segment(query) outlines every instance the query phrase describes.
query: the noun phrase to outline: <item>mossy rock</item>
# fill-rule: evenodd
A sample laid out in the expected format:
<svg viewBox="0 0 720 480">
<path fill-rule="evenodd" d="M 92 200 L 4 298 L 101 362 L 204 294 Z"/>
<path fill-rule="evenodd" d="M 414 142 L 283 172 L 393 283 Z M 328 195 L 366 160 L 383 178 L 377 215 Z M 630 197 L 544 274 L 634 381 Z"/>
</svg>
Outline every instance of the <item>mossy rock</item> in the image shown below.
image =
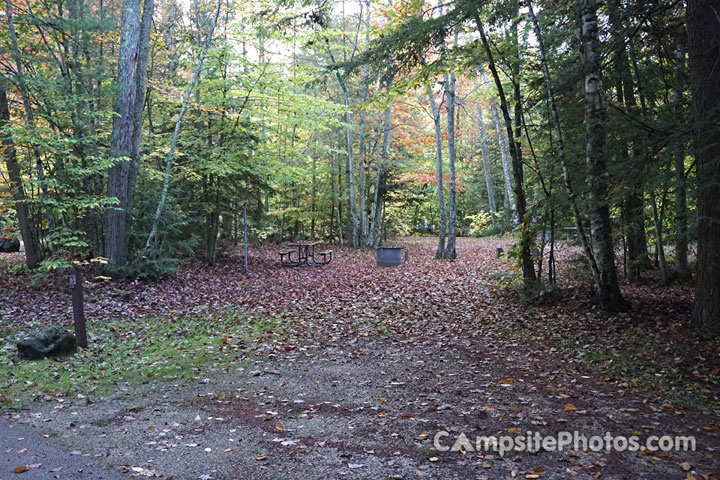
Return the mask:
<svg viewBox="0 0 720 480">
<path fill-rule="evenodd" d="M 74 334 L 66 331 L 59 327 L 55 326 L 46 328 L 33 335 L 29 336 L 17 341 L 17 346 L 20 357 L 28 359 L 42 359 L 48 357 L 57 357 L 70 355 L 76 352 L 77 348 L 77 343 Z"/>
</svg>

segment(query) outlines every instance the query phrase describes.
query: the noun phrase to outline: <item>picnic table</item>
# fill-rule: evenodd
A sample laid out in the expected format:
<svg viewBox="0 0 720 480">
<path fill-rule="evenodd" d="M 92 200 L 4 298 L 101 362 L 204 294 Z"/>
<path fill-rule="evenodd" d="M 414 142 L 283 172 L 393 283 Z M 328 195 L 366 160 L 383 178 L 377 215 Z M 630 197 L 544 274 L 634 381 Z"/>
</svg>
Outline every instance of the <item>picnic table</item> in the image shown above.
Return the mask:
<svg viewBox="0 0 720 480">
<path fill-rule="evenodd" d="M 321 266 L 330 263 L 332 256 L 332 251 L 330 250 L 320 252 L 316 252 L 316 247 L 323 243 L 319 241 L 303 241 L 289 244 L 290 249 L 286 250 L 280 252 L 282 266 L 299 266 L 304 264 L 310 266 Z"/>
</svg>

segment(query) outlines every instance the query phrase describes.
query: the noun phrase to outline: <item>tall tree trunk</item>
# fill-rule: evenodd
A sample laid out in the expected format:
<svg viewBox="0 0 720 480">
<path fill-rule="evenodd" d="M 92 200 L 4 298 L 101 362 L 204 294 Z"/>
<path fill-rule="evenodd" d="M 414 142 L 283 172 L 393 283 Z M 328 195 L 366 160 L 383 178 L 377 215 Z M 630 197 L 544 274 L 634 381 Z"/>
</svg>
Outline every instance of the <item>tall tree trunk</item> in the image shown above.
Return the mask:
<svg viewBox="0 0 720 480">
<path fill-rule="evenodd" d="M 444 196 L 443 177 L 442 135 L 439 109 L 436 103 L 431 87 L 427 86 L 427 92 L 428 98 L 432 109 L 435 135 L 436 165 L 436 174 L 437 192 L 440 215 L 440 225 L 438 237 L 438 246 L 436 252 L 435 258 L 442 258 L 445 250 L 445 244 L 447 228 L 447 213 Z"/>
<path fill-rule="evenodd" d="M 687 227 L 687 192 L 685 172 L 685 138 L 679 138 L 673 151 L 674 163 L 674 177 L 676 229 L 675 244 L 676 258 L 675 267 L 677 275 L 682 279 L 687 278 L 688 274 L 688 261 L 687 252 L 688 248 Z M 676 70 L 675 83 L 673 91 L 673 110 L 677 118 L 680 114 L 682 109 L 682 97 L 685 87 L 684 77 L 685 73 L 685 54 L 679 42 L 676 48 Z"/>
<path fill-rule="evenodd" d="M 484 174 L 488 199 L 488 205 L 492 218 L 492 223 L 495 227 L 497 223 L 496 213 L 497 215 L 497 209 L 494 196 L 494 192 L 491 169 L 484 125 L 484 122 L 482 106 L 479 100 L 476 107 L 476 111 L 478 126 L 478 133 L 481 150 Z"/>
<path fill-rule="evenodd" d="M 42 258 L 41 248 L 37 231 L 31 217 L 26 195 L 22 180 L 21 170 L 18 162 L 13 138 L 9 130 L 10 122 L 10 115 L 4 77 L 0 76 L 0 135 L 2 135 L 2 142 L 11 191 L 23 241 L 27 266 L 31 269 L 35 269 Z"/>
<path fill-rule="evenodd" d="M 588 261 L 597 290 L 599 290 L 600 276 L 593 252 L 584 229 L 576 196 L 572 183 L 565 153 L 565 147 L 563 130 L 559 118 L 551 76 L 549 71 L 542 32 L 530 0 L 528 0 L 527 5 L 538 44 L 546 91 L 551 114 L 552 123 L 557 133 L 557 150 L 562 169 L 564 184 L 571 206 L 575 223 L 583 248 L 584 253 Z M 551 212 L 551 238 L 554 234 L 553 230 L 554 212 Z M 553 250 L 554 237 L 551 241 L 551 254 Z"/>
<path fill-rule="evenodd" d="M 211 25 L 206 37 L 205 42 L 197 63 L 192 80 L 185 93 L 180 111 L 177 118 L 166 163 L 165 171 L 161 195 L 156 211 L 153 218 L 152 228 L 148 237 L 144 249 L 144 253 L 149 250 L 157 232 L 159 222 L 166 199 L 169 186 L 170 174 L 176 146 L 183 118 L 186 111 L 193 91 L 198 84 L 203 67 L 205 57 L 210 46 L 219 15 L 223 0 L 218 0 L 217 6 L 212 21 Z"/>
<path fill-rule="evenodd" d="M 20 92 L 25 114 L 26 123 L 33 137 L 37 135 L 35 128 L 34 116 L 23 72 L 24 68 L 20 57 L 18 43 L 14 25 L 12 9 L 10 0 L 6 0 L 6 14 L 12 46 L 12 57 L 15 63 L 17 84 Z M 43 163 L 38 144 L 37 144 L 35 137 L 29 143 L 34 156 L 37 173 L 41 191 L 41 197 L 43 201 L 46 220 L 48 229 L 52 232 L 54 230 L 55 224 L 51 208 L 48 202 L 48 188 L 46 183 Z"/>
<path fill-rule="evenodd" d="M 443 254 L 443 259 L 453 259 L 457 258 L 456 249 L 456 183 L 455 166 L 456 156 L 455 133 L 455 113 L 456 91 L 456 78 L 454 73 L 449 74 L 445 74 L 445 99 L 447 123 L 448 143 L 449 189 L 448 222 L 448 233 L 446 245 Z"/>
<path fill-rule="evenodd" d="M 352 242 L 353 248 L 359 248 L 359 227 L 358 212 L 356 200 L 355 168 L 354 155 L 352 124 L 350 105 L 350 94 L 347 86 L 343 80 L 338 80 L 342 82 L 344 97 L 344 104 L 347 110 L 344 115 L 346 148 L 346 163 L 345 167 L 346 175 L 346 189 L 348 216 L 348 234 L 352 236 Z"/>
<path fill-rule="evenodd" d="M 505 124 L 512 161 L 512 166 L 514 182 L 514 191 L 518 218 L 521 222 L 520 253 L 520 258 L 523 274 L 523 280 L 526 284 L 533 282 L 536 278 L 533 260 L 530 249 L 530 232 L 529 219 L 526 214 L 526 203 L 523 184 L 523 169 L 522 160 L 519 150 L 519 144 L 515 141 L 512 122 L 509 112 L 508 105 L 502 84 L 494 60 L 491 49 L 479 17 L 476 17 L 476 22 L 487 57 L 489 67 L 493 76 L 500 99 L 500 104 Z"/>
<path fill-rule="evenodd" d="M 516 205 L 512 185 L 512 178 L 508 148 L 502 128 L 499 121 L 499 117 L 496 105 L 491 105 L 491 111 L 492 117 L 498 137 L 498 144 L 500 152 L 505 190 L 505 202 L 509 208 L 510 214 L 509 219 L 514 228 L 519 224 Z"/>
<path fill-rule="evenodd" d="M 511 66 L 514 96 L 514 121 L 515 129 L 514 136 L 515 144 L 513 162 L 513 175 L 515 179 L 516 198 L 518 205 L 518 215 L 520 222 L 520 253 L 524 279 L 526 283 L 536 278 L 533 258 L 531 252 L 531 247 L 534 241 L 534 213 L 532 215 L 527 214 L 526 198 L 524 190 L 524 171 L 523 154 L 521 142 L 524 121 L 523 114 L 521 84 L 522 48 L 518 32 L 520 0 L 515 0 L 513 4 L 513 21 L 511 27 L 511 41 L 516 50 L 510 62 Z"/>
<path fill-rule="evenodd" d="M 146 101 L 147 72 L 150 48 L 150 38 L 154 9 L 154 0 L 144 0 L 139 37 L 136 72 L 136 88 L 133 124 L 133 141 L 131 157 L 128 174 L 127 192 L 124 205 L 126 226 L 126 237 L 125 244 L 127 249 L 129 232 L 132 221 L 132 215 L 139 164 L 143 118 L 143 113 Z"/>
<path fill-rule="evenodd" d="M 336 77 L 341 88 L 343 96 L 343 102 L 346 109 L 343 118 L 345 124 L 346 156 L 346 192 L 348 201 L 347 204 L 348 213 L 347 217 L 348 223 L 348 234 L 352 236 L 352 240 L 353 248 L 359 248 L 359 235 L 360 231 L 359 224 L 355 177 L 355 169 L 353 139 L 351 109 L 351 100 L 349 88 L 346 80 L 341 76 L 339 72 L 336 72 Z M 328 51 L 332 64 L 336 66 L 336 61 L 331 49 L 328 47 Z"/>
<path fill-rule="evenodd" d="M 597 0 L 578 0 L 578 29 L 584 78 L 585 123 L 587 138 L 586 151 L 588 198 L 593 248 L 599 274 L 599 280 L 596 284 L 596 297 L 602 308 L 608 311 L 626 311 L 628 306 L 619 289 L 615 264 L 608 203 L 607 171 L 605 159 L 605 101 L 601 76 L 601 57 L 597 17 Z"/>
<path fill-rule="evenodd" d="M 508 157 L 508 147 L 506 143 L 502 128 L 500 124 L 497 108 L 494 104 L 491 104 L 491 115 L 498 139 L 498 145 L 500 153 L 504 180 L 505 202 L 510 208 L 510 214 L 509 218 L 513 226 L 518 226 L 518 222 L 516 205 L 512 187 L 512 177 L 510 171 L 510 160 Z M 489 87 L 489 82 L 486 71 L 481 69 L 484 87 Z"/>
<path fill-rule="evenodd" d="M 720 0 L 688 0 L 687 17 L 689 44 L 689 57 L 694 119 L 693 126 L 694 148 L 697 165 L 698 199 L 698 228 L 697 283 L 692 325 L 706 335 L 720 335 L 720 249 L 717 242 L 720 237 L 720 131 L 717 127 L 720 122 L 720 91 L 717 87 L 717 67 L 720 56 Z"/>
<path fill-rule="evenodd" d="M 669 284 L 669 277 L 666 260 L 664 252 L 664 247 L 662 235 L 662 219 L 658 213 L 658 210 L 656 201 L 655 192 L 651 189 L 650 194 L 651 208 L 653 219 L 655 243 L 655 247 L 658 257 L 662 280 L 664 284 Z"/>
<path fill-rule="evenodd" d="M 359 144 L 359 169 L 358 174 L 359 208 L 358 206 L 360 226 L 359 242 L 362 246 L 367 244 L 368 230 L 368 219 L 366 209 L 365 184 L 366 135 L 367 117 L 367 113 L 365 107 L 361 111 L 360 135 Z M 370 42 L 371 15 L 370 0 L 360 0 L 360 7 L 361 13 L 364 4 L 367 9 L 365 20 L 365 29 L 366 53 L 369 48 Z M 363 105 L 366 103 L 369 95 L 369 71 L 370 67 L 367 63 L 363 68 L 363 78 L 362 101 Z"/>
<path fill-rule="evenodd" d="M 337 208 L 337 215 L 338 231 L 339 239 L 341 247 L 344 246 L 343 236 L 342 211 L 342 204 L 338 192 L 339 188 L 338 185 L 341 179 L 341 169 L 339 166 L 338 171 L 337 182 L 334 181 L 334 174 L 333 177 L 333 192 L 334 202 Z M 331 154 L 331 166 L 333 173 L 335 170 L 335 154 L 334 150 Z"/>
<path fill-rule="evenodd" d="M 312 161 L 312 183 L 311 206 L 311 238 L 315 239 L 315 227 L 316 221 L 315 217 L 316 205 L 316 158 L 317 157 L 313 156 Z"/>
<path fill-rule="evenodd" d="M 391 133 L 392 107 L 390 102 L 383 111 L 383 139 L 382 150 L 379 156 L 376 175 L 374 196 L 373 211 L 368 247 L 376 248 L 380 245 L 382 224 L 383 218 L 381 214 L 384 201 L 384 186 L 382 180 L 382 176 L 383 168 L 390 163 Z M 385 89 L 389 91 L 392 88 L 393 80 L 391 75 Z"/>
<path fill-rule="evenodd" d="M 621 163 L 630 168 L 627 177 L 625 198 L 623 208 L 625 213 L 627 252 L 629 260 L 628 280 L 633 281 L 640 278 L 641 272 L 649 268 L 647 241 L 647 234 L 645 230 L 645 213 L 644 188 L 642 180 L 645 176 L 644 172 L 647 162 L 647 149 L 644 141 L 636 134 L 632 135 L 632 142 L 621 132 L 620 146 Z M 638 115 L 638 107 L 626 44 L 625 37 L 626 26 L 624 22 L 621 2 L 617 0 L 611 0 L 608 6 L 610 23 L 616 36 L 614 58 L 618 98 L 619 102 L 624 103 L 629 110 Z M 631 143 L 631 149 L 632 155 L 628 154 L 628 143 Z"/>
<path fill-rule="evenodd" d="M 118 52 L 118 69 L 115 102 L 115 114 L 110 143 L 110 156 L 115 159 L 115 164 L 110 168 L 108 177 L 107 196 L 111 198 L 117 198 L 118 203 L 107 208 L 106 219 L 106 246 L 105 251 L 110 268 L 124 267 L 127 259 L 127 235 L 128 223 L 126 215 L 129 176 L 132 164 L 134 117 L 136 105 L 136 57 L 138 50 L 140 31 L 140 0 L 123 0 L 122 7 L 120 48 Z"/>
</svg>

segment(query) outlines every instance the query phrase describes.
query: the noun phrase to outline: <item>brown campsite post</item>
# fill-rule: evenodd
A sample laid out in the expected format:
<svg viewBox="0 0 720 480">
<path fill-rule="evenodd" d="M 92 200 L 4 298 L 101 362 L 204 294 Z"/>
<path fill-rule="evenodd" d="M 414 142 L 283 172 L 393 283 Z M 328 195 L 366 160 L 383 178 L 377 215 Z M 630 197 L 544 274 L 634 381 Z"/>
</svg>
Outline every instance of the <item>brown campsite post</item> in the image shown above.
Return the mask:
<svg viewBox="0 0 720 480">
<path fill-rule="evenodd" d="M 70 283 L 72 287 L 72 300 L 75 335 L 78 346 L 83 348 L 87 348 L 87 340 L 86 323 L 84 315 L 82 277 L 80 273 L 77 269 L 73 269 L 70 279 Z"/>
</svg>

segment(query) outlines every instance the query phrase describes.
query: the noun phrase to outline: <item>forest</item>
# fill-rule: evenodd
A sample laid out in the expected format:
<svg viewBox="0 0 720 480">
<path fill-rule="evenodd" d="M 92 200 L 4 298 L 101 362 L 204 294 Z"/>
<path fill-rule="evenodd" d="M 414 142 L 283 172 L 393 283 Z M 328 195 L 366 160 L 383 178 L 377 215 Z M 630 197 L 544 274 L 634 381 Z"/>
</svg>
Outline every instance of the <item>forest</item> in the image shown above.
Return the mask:
<svg viewBox="0 0 720 480">
<path fill-rule="evenodd" d="M 319 238 L 358 248 L 375 248 L 390 236 L 438 235 L 437 259 L 454 259 L 456 236 L 515 234 L 518 264 L 525 283 L 543 279 L 542 265 L 534 265 L 532 249 L 551 249 L 544 276 L 554 283 L 553 244 L 568 234 L 579 241 L 593 279 L 595 300 L 607 311 L 624 311 L 630 307 L 618 286 L 617 260 L 627 282 L 635 282 L 650 268 L 660 268 L 664 283 L 687 280 L 696 265 L 698 286 L 693 323 L 713 336 L 720 331 L 718 255 L 711 246 L 718 243 L 717 97 L 710 88 L 718 27 L 708 15 L 691 16 L 683 2 L 565 2 L 533 5 L 532 1 L 458 2 L 448 4 L 347 2 L 229 3 L 129 1 L 116 5 L 77 0 L 5 5 L 0 100 L 4 158 L 2 223 L 6 237 L 22 234 L 28 269 L 62 269 L 78 259 L 102 259 L 113 274 L 152 278 L 171 271 L 176 259 L 194 255 L 213 265 L 220 253 L 236 245 L 246 217 L 252 243 Z"/>
<path fill-rule="evenodd" d="M 215 455 L 235 455 L 241 446 L 213 436 L 205 450 L 219 470 L 202 468 L 199 436 L 178 426 L 232 418 L 252 440 L 238 461 L 251 478 L 474 478 L 484 472 L 490 478 L 568 478 L 716 478 L 720 392 L 720 198 L 720 0 L 94 0 L 3 0 L 0 22 L 0 252 L 0 271 L 0 359 L 0 411 L 11 421 L 42 429 L 74 422 L 64 410 L 48 411 L 57 401 L 79 402 L 91 421 L 85 433 L 74 428 L 65 444 L 89 451 L 103 427 L 124 425 L 105 440 L 118 447 L 129 430 L 138 446 L 162 428 L 140 423 L 155 401 L 160 416 L 170 411 L 163 388 L 180 398 L 176 446 L 153 437 L 153 449 L 188 448 L 186 463 L 109 454 L 107 463 L 127 475 L 229 480 L 236 466 Z M 696 434 L 698 452 L 607 456 L 587 450 L 570 457 L 459 457 L 440 454 L 432 436 L 480 424 L 487 430 L 520 433 L 521 428 L 587 429 L 593 426 Z M 32 329 L 73 322 L 67 272 L 83 273 L 90 345 L 50 369 L 16 356 L 13 343 Z M 343 418 L 368 435 L 365 444 L 334 424 L 313 425 L 311 418 Z M 403 248 L 402 266 L 378 269 L 381 248 Z M 315 472 L 310 454 L 322 451 L 336 459 Z M 308 246 L 328 248 L 308 266 Z"/>
</svg>

